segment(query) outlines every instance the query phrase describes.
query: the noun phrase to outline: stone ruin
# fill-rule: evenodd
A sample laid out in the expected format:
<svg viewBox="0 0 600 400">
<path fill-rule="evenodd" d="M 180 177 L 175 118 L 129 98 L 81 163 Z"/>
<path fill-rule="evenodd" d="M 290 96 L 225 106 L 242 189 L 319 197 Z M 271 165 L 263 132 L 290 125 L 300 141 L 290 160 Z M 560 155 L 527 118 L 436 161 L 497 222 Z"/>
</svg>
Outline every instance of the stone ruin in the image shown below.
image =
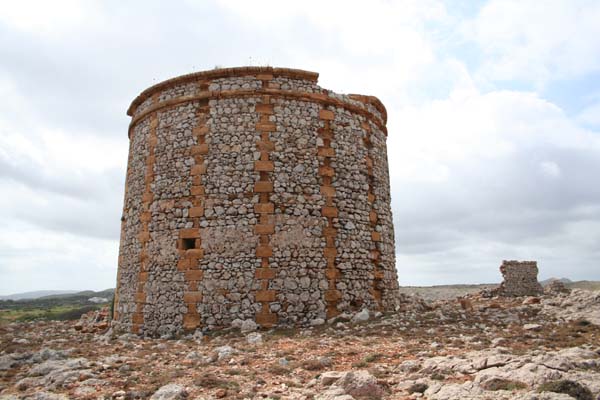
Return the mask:
<svg viewBox="0 0 600 400">
<path fill-rule="evenodd" d="M 543 286 L 537 281 L 538 269 L 536 261 L 520 261 L 512 260 L 510 261 L 504 260 L 500 268 L 503 277 L 503 281 L 499 287 L 493 291 L 493 295 L 510 297 L 527 296 L 537 296 L 543 294 Z"/>
<path fill-rule="evenodd" d="M 382 103 L 373 96 L 336 94 L 317 85 L 318 73 L 299 70 L 265 67 L 243 67 L 199 72 L 164 81 L 144 91 L 132 103 L 127 113 L 132 117 L 129 129 L 130 146 L 125 189 L 114 317 L 114 328 L 152 336 L 204 329 L 217 329 L 250 320 L 262 326 L 316 324 L 344 312 L 368 308 L 374 310 L 394 310 L 398 299 L 386 142 L 386 111 Z"/>
<path fill-rule="evenodd" d="M 570 293 L 572 291 L 565 284 L 565 283 L 557 279 L 553 279 L 544 289 L 545 293 L 554 294 L 566 293 Z"/>
</svg>

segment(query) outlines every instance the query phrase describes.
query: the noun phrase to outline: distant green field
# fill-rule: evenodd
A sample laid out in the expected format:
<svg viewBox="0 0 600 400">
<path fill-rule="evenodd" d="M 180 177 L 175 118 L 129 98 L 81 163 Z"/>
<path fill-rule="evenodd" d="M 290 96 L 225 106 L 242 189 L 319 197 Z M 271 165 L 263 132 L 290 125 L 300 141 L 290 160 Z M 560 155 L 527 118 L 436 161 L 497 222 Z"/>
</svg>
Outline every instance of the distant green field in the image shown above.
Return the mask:
<svg viewBox="0 0 600 400">
<path fill-rule="evenodd" d="M 37 299 L 17 300 L 0 300 L 0 324 L 4 324 L 17 321 L 48 320 L 72 320 L 77 319 L 84 313 L 110 305 L 112 301 L 113 289 L 100 292 L 87 291 L 71 294 L 46 296 Z M 90 303 L 88 299 L 92 297 L 101 297 L 110 299 L 107 303 L 99 304 Z"/>
<path fill-rule="evenodd" d="M 72 320 L 77 319 L 84 313 L 101 308 L 104 305 L 96 305 L 82 306 L 72 305 L 56 306 L 45 308 L 28 308 L 20 309 L 0 310 L 0 324 L 4 324 L 12 322 L 19 322 L 37 320 Z"/>
</svg>

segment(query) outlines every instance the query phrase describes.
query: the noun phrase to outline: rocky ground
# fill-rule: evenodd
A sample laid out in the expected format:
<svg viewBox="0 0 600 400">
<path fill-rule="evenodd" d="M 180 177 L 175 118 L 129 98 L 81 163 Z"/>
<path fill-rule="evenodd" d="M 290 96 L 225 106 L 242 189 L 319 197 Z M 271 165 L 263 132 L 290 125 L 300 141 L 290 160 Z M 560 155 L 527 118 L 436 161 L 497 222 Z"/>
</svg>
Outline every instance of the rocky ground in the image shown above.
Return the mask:
<svg viewBox="0 0 600 400">
<path fill-rule="evenodd" d="M 44 322 L 16 323 L 0 326 L 0 399 L 146 399 L 333 399 L 338 400 L 369 399 L 600 399 L 600 292 L 575 290 L 570 293 L 511 299 L 487 298 L 474 294 L 464 298 L 426 303 L 411 297 L 397 313 L 386 315 L 364 311 L 354 315 L 343 315 L 332 321 L 315 321 L 312 328 L 255 331 L 251 323 L 225 331 L 172 339 L 141 339 L 133 335 L 117 335 L 89 325 L 96 317 L 80 322 Z"/>
</svg>

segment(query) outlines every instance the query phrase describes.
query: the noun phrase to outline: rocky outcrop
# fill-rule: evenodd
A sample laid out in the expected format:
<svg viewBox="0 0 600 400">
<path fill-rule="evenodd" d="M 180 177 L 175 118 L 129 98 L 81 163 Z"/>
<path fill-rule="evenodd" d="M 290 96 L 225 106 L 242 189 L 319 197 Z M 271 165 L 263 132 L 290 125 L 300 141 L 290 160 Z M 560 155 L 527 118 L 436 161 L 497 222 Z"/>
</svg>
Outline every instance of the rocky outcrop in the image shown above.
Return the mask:
<svg viewBox="0 0 600 400">
<path fill-rule="evenodd" d="M 300 400 L 405 399 L 537 399 L 598 398 L 600 391 L 600 318 L 600 293 L 576 289 L 568 293 L 523 298 L 507 297 L 484 298 L 471 294 L 468 298 L 472 306 L 465 310 L 456 299 L 428 303 L 407 297 L 398 312 L 386 313 L 370 310 L 346 313 L 307 327 L 242 332 L 242 319 L 233 328 L 170 339 L 150 339 L 131 334 L 81 333 L 73 329 L 76 322 L 44 322 L 12 323 L 0 326 L 0 399 L 31 398 L 107 398 L 115 400 L 142 398 L 186 398 L 194 399 L 233 398 L 275 398 Z"/>
</svg>

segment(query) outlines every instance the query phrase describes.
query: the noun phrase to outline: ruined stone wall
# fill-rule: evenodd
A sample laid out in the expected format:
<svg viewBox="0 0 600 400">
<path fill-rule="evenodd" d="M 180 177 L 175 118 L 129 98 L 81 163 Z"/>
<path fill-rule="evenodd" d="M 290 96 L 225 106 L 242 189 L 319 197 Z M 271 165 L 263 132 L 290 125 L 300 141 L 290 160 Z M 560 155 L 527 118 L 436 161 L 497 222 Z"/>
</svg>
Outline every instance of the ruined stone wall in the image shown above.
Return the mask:
<svg viewBox="0 0 600 400">
<path fill-rule="evenodd" d="M 504 279 L 499 288 L 495 292 L 496 295 L 512 297 L 521 296 L 535 296 L 543 293 L 543 289 L 537 278 L 538 273 L 537 262 L 533 261 L 508 261 L 504 260 L 500 268 L 502 274 Z"/>
<path fill-rule="evenodd" d="M 305 324 L 364 307 L 382 310 L 394 309 L 398 296 L 386 146 L 386 111 L 376 97 L 336 94 L 317 86 L 317 74 L 305 71 L 264 67 L 251 67 L 208 71 L 183 76 L 155 85 L 137 97 L 131 105 L 130 146 L 122 226 L 115 313 L 116 326 L 138 333 L 159 335 L 229 326 L 235 320 L 251 319 L 266 327 L 278 324 Z"/>
</svg>

